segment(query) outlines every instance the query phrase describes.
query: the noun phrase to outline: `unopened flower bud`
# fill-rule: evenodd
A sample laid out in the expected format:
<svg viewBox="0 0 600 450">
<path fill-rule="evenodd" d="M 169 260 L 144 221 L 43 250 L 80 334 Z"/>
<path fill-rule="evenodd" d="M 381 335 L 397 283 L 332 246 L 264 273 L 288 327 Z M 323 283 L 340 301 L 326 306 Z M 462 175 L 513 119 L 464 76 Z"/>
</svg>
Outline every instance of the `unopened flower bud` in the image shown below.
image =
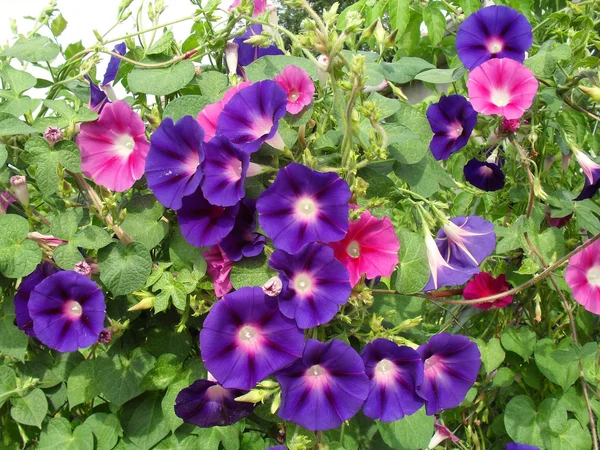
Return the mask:
<svg viewBox="0 0 600 450">
<path fill-rule="evenodd" d="M 269 279 L 262 287 L 263 292 L 267 295 L 271 297 L 276 297 L 281 293 L 283 286 L 282 282 L 279 277 L 276 276 Z"/>
<path fill-rule="evenodd" d="M 569 169 L 570 162 L 572 158 L 572 154 L 571 153 L 567 154 L 561 153 L 562 157 L 561 158 L 561 163 L 563 172 L 567 172 Z"/>
<path fill-rule="evenodd" d="M 253 35 L 244 41 L 245 44 L 248 44 L 254 46 L 259 46 L 263 45 L 266 41 L 266 37 L 262 35 Z"/>
<path fill-rule="evenodd" d="M 128 309 L 129 312 L 136 311 L 151 309 L 154 305 L 154 296 L 148 296 L 143 298 L 140 302 L 133 306 Z"/>
<path fill-rule="evenodd" d="M 374 33 L 375 38 L 377 43 L 381 46 L 385 46 L 386 40 L 388 36 L 388 34 L 383 25 L 380 19 L 377 22 Z"/>
<path fill-rule="evenodd" d="M 320 55 L 317 59 L 319 65 L 317 69 L 318 76 L 320 85 L 322 88 L 326 85 L 329 75 L 328 71 L 329 65 L 329 58 L 325 55 Z"/>
<path fill-rule="evenodd" d="M 85 276 L 88 277 L 91 275 L 92 271 L 91 267 L 87 262 L 83 261 L 82 261 L 75 264 L 73 271 L 80 274 Z"/>
<path fill-rule="evenodd" d="M 197 65 L 194 66 L 195 75 L 198 76 L 201 74 L 202 70 L 201 66 Z"/>
<path fill-rule="evenodd" d="M 373 34 L 377 25 L 377 23 L 375 20 L 369 27 L 365 29 L 361 35 L 361 36 L 360 40 L 363 41 L 369 39 Z"/>
<path fill-rule="evenodd" d="M 47 142 L 52 146 L 57 142 L 63 138 L 63 135 L 60 129 L 56 127 L 50 126 L 45 131 L 43 135 Z"/>
<path fill-rule="evenodd" d="M 271 408 L 271 412 L 274 416 L 275 415 L 279 408 L 281 404 L 281 392 L 278 392 L 275 396 L 272 401 Z"/>
<path fill-rule="evenodd" d="M 385 89 L 388 85 L 387 81 L 385 79 L 378 85 L 373 86 L 371 85 L 366 85 L 363 89 L 363 93 L 379 92 Z"/>
<path fill-rule="evenodd" d="M 107 344 L 111 342 L 112 338 L 112 330 L 109 328 L 105 328 L 100 332 L 97 343 Z"/>
<path fill-rule="evenodd" d="M 503 118 L 501 125 L 501 130 L 506 133 L 513 133 L 517 130 L 519 129 L 520 123 L 520 119 L 509 119 Z"/>
<path fill-rule="evenodd" d="M 247 393 L 241 396 L 235 398 L 235 401 L 241 402 L 254 403 L 261 403 L 267 398 L 271 396 L 273 392 L 268 390 L 253 389 Z"/>
<path fill-rule="evenodd" d="M 10 177 L 10 183 L 13 188 L 14 195 L 16 198 L 22 205 L 27 206 L 29 203 L 29 195 L 26 177 L 18 175 Z"/>
<path fill-rule="evenodd" d="M 230 75 L 235 74 L 237 70 L 238 60 L 238 53 L 239 45 L 232 41 L 226 44 L 225 53 L 225 58 L 227 67 Z"/>
<path fill-rule="evenodd" d="M 592 101 L 596 102 L 600 102 L 600 87 L 594 86 L 593 87 L 579 86 L 579 89 L 588 96 L 589 96 Z"/>
<path fill-rule="evenodd" d="M 268 16 L 268 20 L 269 24 L 276 26 L 278 25 L 278 20 L 277 7 L 274 5 L 267 5 L 267 10 L 269 14 Z"/>
</svg>

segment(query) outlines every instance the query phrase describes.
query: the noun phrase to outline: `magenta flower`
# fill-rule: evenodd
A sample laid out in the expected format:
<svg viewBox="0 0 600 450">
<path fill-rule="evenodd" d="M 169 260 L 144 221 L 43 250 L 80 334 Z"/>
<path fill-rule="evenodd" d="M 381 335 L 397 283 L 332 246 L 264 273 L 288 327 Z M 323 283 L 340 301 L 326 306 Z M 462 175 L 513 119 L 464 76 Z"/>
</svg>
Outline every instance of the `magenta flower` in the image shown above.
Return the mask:
<svg viewBox="0 0 600 450">
<path fill-rule="evenodd" d="M 46 278 L 36 286 L 30 296 L 28 306 L 33 325 L 35 336 L 45 345 L 60 352 L 72 352 L 82 348 L 86 348 L 97 342 L 100 333 L 104 328 L 105 311 L 106 307 L 103 293 L 94 282 L 82 275 L 72 271 L 60 271 Z"/>
<path fill-rule="evenodd" d="M 257 209 L 259 213 L 259 223 L 265 232 L 273 241 L 276 247 L 290 253 L 297 253 L 304 244 L 319 241 L 325 243 L 337 241 L 344 237 L 348 229 L 348 204 L 351 194 L 348 184 L 335 173 L 320 173 L 300 164 L 292 163 L 279 171 L 273 184 L 261 194 L 257 202 Z"/>
<path fill-rule="evenodd" d="M 460 26 L 456 38 L 456 46 L 459 58 L 468 69 L 472 70 L 489 60 L 495 58 L 508 58 L 522 63 L 525 58 L 525 53 L 531 46 L 533 42 L 532 28 L 526 18 L 515 9 L 504 6 L 494 6 L 480 9 L 468 17 Z"/>
<path fill-rule="evenodd" d="M 519 129 L 520 125 L 520 119 L 511 119 L 503 118 L 503 119 L 501 123 L 501 131 L 505 133 L 513 133 L 517 131 Z"/>
<path fill-rule="evenodd" d="M 127 103 L 119 101 L 106 105 L 102 111 L 98 120 L 81 124 L 80 133 L 77 137 L 77 143 L 80 148 L 82 157 L 82 169 L 85 175 L 91 178 L 98 184 L 115 191 L 122 192 L 132 187 L 136 180 L 140 179 L 144 173 L 145 162 L 150 145 L 145 135 L 145 127 L 143 122 Z"/>
<path fill-rule="evenodd" d="M 343 239 L 329 244 L 335 253 L 335 257 L 345 265 L 349 272 L 351 285 L 355 286 L 364 274 L 369 280 L 378 277 L 390 277 L 398 263 L 398 252 L 400 248 L 400 244 L 391 221 L 387 216 L 381 219 L 372 216 L 368 210 L 361 214 L 358 220 L 350 222 L 347 234 Z"/>
<path fill-rule="evenodd" d="M 223 109 L 230 99 L 241 90 L 252 84 L 250 81 L 245 81 L 236 86 L 232 87 L 226 91 L 222 99 L 215 103 L 207 105 L 197 116 L 197 120 L 204 131 L 204 142 L 208 142 L 216 135 L 216 131 L 218 119 Z"/>
<path fill-rule="evenodd" d="M 424 375 L 423 382 L 417 392 L 425 401 L 427 415 L 437 414 L 443 410 L 456 407 L 464 400 L 468 390 L 472 387 L 477 377 L 481 363 L 480 353 L 477 345 L 464 336 L 441 333 L 431 337 L 428 343 L 420 346 L 417 350 L 424 364 Z"/>
<path fill-rule="evenodd" d="M 258 256 L 263 250 L 266 240 L 264 236 L 255 232 L 256 224 L 256 201 L 249 198 L 243 198 L 240 203 L 233 230 L 225 237 L 221 243 L 221 247 L 226 254 L 228 258 L 234 261 L 238 261 L 245 257 L 251 257 Z"/>
<path fill-rule="evenodd" d="M 576 150 L 574 152 L 576 159 L 580 166 L 585 176 L 585 181 L 584 186 L 581 192 L 574 200 L 579 201 L 586 199 L 592 198 L 596 193 L 600 187 L 600 165 L 591 159 L 587 154 L 582 151 Z"/>
<path fill-rule="evenodd" d="M 368 395 L 369 383 L 362 360 L 356 351 L 346 343 L 336 339 L 324 344 L 311 338 L 306 344 L 302 357 L 285 369 L 277 373 L 276 377 L 282 388 L 282 403 L 278 414 L 282 419 L 290 421 L 310 430 L 326 430 L 339 427 L 343 422 L 350 419 L 359 411 Z"/>
<path fill-rule="evenodd" d="M 253 14 L 252 12 L 252 17 L 257 17 L 265 12 L 267 8 L 267 0 L 251 0 L 254 5 Z M 234 0 L 232 4 L 229 8 L 229 12 L 230 11 L 234 8 L 239 6 L 241 1 L 242 0 Z"/>
<path fill-rule="evenodd" d="M 28 307 L 31 294 L 37 285 L 50 276 L 58 271 L 50 263 L 41 263 L 31 274 L 24 278 L 20 284 L 14 297 L 14 303 L 16 318 L 16 322 L 19 329 L 29 336 L 35 337 L 33 326 L 33 322 L 30 316 Z"/>
<path fill-rule="evenodd" d="M 203 251 L 203 256 L 207 263 L 207 273 L 213 281 L 215 294 L 219 298 L 223 297 L 233 289 L 230 279 L 230 273 L 233 265 L 233 261 L 229 259 L 227 255 L 219 245 L 214 245 L 204 252 Z"/>
<path fill-rule="evenodd" d="M 286 109 L 291 114 L 298 114 L 305 106 L 310 105 L 315 91 L 315 87 L 307 72 L 296 66 L 291 65 L 284 68 L 282 72 L 273 79 L 286 92 L 288 101 Z"/>
<path fill-rule="evenodd" d="M 256 406 L 251 403 L 234 401 L 238 397 L 244 395 L 245 391 L 234 389 L 227 389 L 212 381 L 200 379 L 188 387 L 180 391 L 176 398 L 175 411 L 176 415 L 188 423 L 204 428 L 231 425 L 250 415 Z"/>
<path fill-rule="evenodd" d="M 225 136 L 234 144 L 239 146 L 241 150 L 250 153 L 257 151 L 265 141 L 277 147 L 283 148 L 281 139 L 277 133 L 279 120 L 286 114 L 287 97 L 285 91 L 272 80 L 263 80 L 242 89 L 230 99 L 219 116 L 217 126 L 217 135 Z"/>
<path fill-rule="evenodd" d="M 225 207 L 211 205 L 204 197 L 200 188 L 196 192 L 183 198 L 182 207 L 177 211 L 177 215 L 182 234 L 189 243 L 197 247 L 208 247 L 219 243 L 230 233 L 234 226 L 235 222 L 235 217 L 240 205 Z"/>
<path fill-rule="evenodd" d="M 531 70 L 520 63 L 511 59 L 504 59 L 493 59 L 484 63 L 469 74 L 467 86 L 471 104 L 476 111 L 486 115 L 498 114 L 503 116 L 507 119 L 519 119 L 531 105 L 538 89 L 538 82 Z"/>
<path fill-rule="evenodd" d="M 475 126 L 477 122 L 477 114 L 467 99 L 459 95 L 453 95 L 447 96 L 443 95 L 440 99 L 438 103 L 432 104 L 428 107 L 426 114 L 434 135 L 430 143 L 430 148 L 435 159 L 438 160 L 445 160 L 449 158 L 451 154 L 466 146 Z"/>
<path fill-rule="evenodd" d="M 279 277 L 283 284 L 283 289 L 278 298 L 280 311 L 287 317 L 295 320 L 298 326 L 303 329 L 312 328 L 329 322 L 338 311 L 340 305 L 345 304 L 349 298 L 352 290 L 349 280 L 348 270 L 334 256 L 333 250 L 327 246 L 315 243 L 311 243 L 301 248 L 299 252 L 293 255 L 281 250 L 277 250 L 270 256 L 269 267 L 279 272 Z"/>
<path fill-rule="evenodd" d="M 508 291 L 511 287 L 507 282 L 504 273 L 495 278 L 490 273 L 482 272 L 475 275 L 472 280 L 468 282 L 463 291 L 463 297 L 468 300 L 472 300 L 497 294 Z M 493 307 L 502 308 L 506 306 L 512 302 L 514 296 L 510 295 L 491 302 L 473 304 L 472 306 L 482 309 L 487 310 Z"/>
<path fill-rule="evenodd" d="M 13 203 L 14 203 L 15 199 L 8 191 L 5 191 L 0 193 L 0 214 L 6 214 L 7 211 L 9 206 Z"/>
<path fill-rule="evenodd" d="M 565 271 L 565 280 L 571 289 L 574 299 L 588 311 L 594 314 L 600 315 L 600 242 L 595 242 L 580 252 L 572 256 Z"/>
<path fill-rule="evenodd" d="M 163 205 L 176 210 L 181 208 L 183 197 L 194 193 L 200 184 L 203 174 L 200 165 L 204 158 L 204 152 L 202 148 L 203 131 L 199 124 L 190 116 L 185 116 L 174 125 L 172 118 L 166 118 L 151 136 L 151 143 L 145 167 L 148 186 Z"/>
<path fill-rule="evenodd" d="M 428 445 L 428 448 L 433 449 L 435 448 L 446 439 L 450 439 L 453 442 L 458 442 L 461 440 L 453 434 L 448 428 L 441 424 L 439 422 L 437 418 L 434 418 L 435 428 L 435 433 Z"/>
<path fill-rule="evenodd" d="M 423 375 L 423 364 L 418 353 L 410 347 L 401 347 L 391 341 L 384 339 L 376 339 L 365 346 L 362 352 L 362 358 L 365 365 L 366 373 L 370 380 L 369 393 L 363 408 L 363 413 L 368 417 L 386 422 L 390 422 L 401 419 L 406 415 L 411 415 L 423 406 L 424 401 L 416 392 L 416 388 L 422 383 Z"/>
<path fill-rule="evenodd" d="M 296 325 L 294 321 L 283 316 L 278 308 L 276 299 L 266 296 L 260 287 L 245 287 L 225 296 L 213 306 L 204 322 L 200 337 L 201 354 L 205 365 L 224 388 L 250 390 L 260 381 L 288 365 L 301 356 L 304 345 L 304 334 Z"/>
</svg>

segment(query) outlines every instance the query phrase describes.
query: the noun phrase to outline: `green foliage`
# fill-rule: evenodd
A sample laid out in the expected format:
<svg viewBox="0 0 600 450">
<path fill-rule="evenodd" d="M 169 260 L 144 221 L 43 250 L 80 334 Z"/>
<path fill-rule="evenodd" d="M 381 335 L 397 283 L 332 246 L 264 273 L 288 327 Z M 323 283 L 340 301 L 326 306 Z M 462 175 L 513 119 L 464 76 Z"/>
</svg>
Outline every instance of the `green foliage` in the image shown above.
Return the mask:
<svg viewBox="0 0 600 450">
<path fill-rule="evenodd" d="M 98 255 L 98 262 L 101 273 L 101 280 L 114 295 L 121 295 L 130 294 L 140 287 L 143 286 L 151 270 L 152 262 L 148 250 L 144 245 L 134 242 L 126 246 L 119 242 L 116 242 L 107 247 L 103 248 Z"/>
<path fill-rule="evenodd" d="M 378 422 L 377 426 L 385 443 L 392 448 L 400 450 L 408 450 L 427 447 L 432 435 L 434 428 L 434 421 L 432 416 L 426 416 L 423 408 L 412 415 L 397 421 L 388 423 L 384 422 Z"/>
<path fill-rule="evenodd" d="M 2 233 L 0 233 L 0 273 L 9 278 L 19 278 L 30 274 L 41 260 L 42 253 L 39 247 L 33 242 L 27 239 L 29 228 L 27 221 L 21 217 L 14 215 L 0 215 L 0 229 L 2 229 Z"/>
</svg>

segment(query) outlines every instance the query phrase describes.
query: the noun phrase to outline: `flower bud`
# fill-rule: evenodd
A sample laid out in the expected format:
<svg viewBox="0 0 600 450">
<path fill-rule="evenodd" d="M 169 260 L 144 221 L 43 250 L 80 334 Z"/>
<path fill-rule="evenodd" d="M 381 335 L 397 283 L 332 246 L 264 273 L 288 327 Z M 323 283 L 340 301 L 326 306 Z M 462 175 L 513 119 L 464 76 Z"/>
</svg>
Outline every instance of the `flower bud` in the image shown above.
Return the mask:
<svg viewBox="0 0 600 450">
<path fill-rule="evenodd" d="M 254 46 L 260 46 L 266 43 L 266 37 L 262 35 L 253 35 L 244 41 L 245 44 L 248 44 Z"/>
<path fill-rule="evenodd" d="M 271 414 L 275 415 L 279 408 L 281 404 L 281 392 L 278 392 L 273 399 L 271 406 Z"/>
<path fill-rule="evenodd" d="M 241 402 L 256 403 L 262 403 L 264 400 L 272 395 L 273 391 L 265 390 L 254 389 L 241 396 L 235 398 L 235 401 Z"/>
<path fill-rule="evenodd" d="M 346 17 L 346 26 L 343 32 L 348 34 L 357 32 L 363 21 L 364 20 L 361 14 L 357 11 L 350 11 Z"/>
<path fill-rule="evenodd" d="M 13 189 L 14 195 L 16 198 L 22 205 L 27 206 L 29 203 L 29 195 L 26 177 L 18 175 L 10 177 L 10 183 Z"/>
<path fill-rule="evenodd" d="M 383 47 L 386 45 L 386 41 L 388 36 L 387 30 L 384 28 L 382 23 L 380 19 L 377 22 L 374 34 L 376 41 L 379 45 Z"/>
<path fill-rule="evenodd" d="M 130 312 L 150 309 L 154 307 L 154 296 L 149 296 L 145 297 L 139 302 L 135 305 L 129 308 L 128 311 Z"/>
<path fill-rule="evenodd" d="M 278 276 L 276 276 L 269 279 L 262 287 L 263 292 L 267 295 L 271 297 L 276 297 L 281 293 L 283 286 L 282 282 Z"/>
<path fill-rule="evenodd" d="M 513 133 L 517 130 L 519 129 L 520 123 L 520 119 L 509 119 L 503 118 L 501 125 L 501 130 L 506 133 Z"/>
<path fill-rule="evenodd" d="M 379 92 L 385 89 L 388 85 L 387 81 L 384 79 L 380 84 L 375 86 L 367 85 L 363 88 L 363 93 Z"/>
<path fill-rule="evenodd" d="M 274 5 L 268 5 L 267 8 L 268 14 L 269 12 L 268 18 L 268 22 L 272 25 L 277 26 L 278 24 L 278 20 L 277 7 Z"/>
<path fill-rule="evenodd" d="M 112 330 L 109 328 L 105 328 L 100 332 L 97 343 L 107 344 L 111 342 L 112 338 Z"/>
<path fill-rule="evenodd" d="M 361 36 L 360 40 L 363 41 L 369 39 L 373 34 L 377 25 L 377 23 L 375 20 L 369 27 L 365 29 L 361 35 Z"/>
<path fill-rule="evenodd" d="M 239 45 L 232 41 L 226 44 L 225 53 L 225 58 L 227 67 L 230 75 L 235 74 L 237 70 L 238 60 L 238 53 Z"/>
<path fill-rule="evenodd" d="M 87 262 L 83 261 L 82 261 L 75 264 L 73 271 L 80 274 L 85 276 L 88 277 L 90 276 L 92 271 L 91 267 Z"/>
<path fill-rule="evenodd" d="M 47 142 L 52 146 L 57 142 L 63 138 L 63 134 L 59 128 L 50 126 L 45 131 L 43 135 Z"/>
<path fill-rule="evenodd" d="M 600 102 L 600 87 L 594 86 L 590 87 L 584 86 L 579 86 L 578 88 L 589 97 L 592 101 L 596 102 Z"/>
<path fill-rule="evenodd" d="M 317 69 L 318 76 L 320 85 L 323 89 L 325 87 L 329 76 L 328 70 L 329 66 L 329 58 L 325 55 L 320 55 L 317 59 L 319 65 Z"/>
</svg>

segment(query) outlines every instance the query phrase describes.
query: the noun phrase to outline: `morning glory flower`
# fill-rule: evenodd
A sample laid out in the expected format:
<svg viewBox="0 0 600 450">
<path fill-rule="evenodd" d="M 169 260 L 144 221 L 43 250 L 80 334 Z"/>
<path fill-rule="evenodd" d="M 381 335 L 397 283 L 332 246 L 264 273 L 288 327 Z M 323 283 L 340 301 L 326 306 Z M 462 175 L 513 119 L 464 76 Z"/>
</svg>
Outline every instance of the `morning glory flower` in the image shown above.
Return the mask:
<svg viewBox="0 0 600 450">
<path fill-rule="evenodd" d="M 275 45 L 270 45 L 266 47 L 255 46 L 244 42 L 253 36 L 259 36 L 262 34 L 263 28 L 261 24 L 251 24 L 243 35 L 234 39 L 234 41 L 238 46 L 238 74 L 243 77 L 245 77 L 244 68 L 263 56 L 273 56 L 284 55 L 284 52 Z"/>
<path fill-rule="evenodd" d="M 97 342 L 100 333 L 104 328 L 105 312 L 106 306 L 103 293 L 95 283 L 86 277 L 73 271 L 60 271 L 46 278 L 36 286 L 30 296 L 28 305 L 29 313 L 33 322 L 33 328 L 36 338 L 49 347 L 60 352 L 73 352 L 79 349 L 88 347 Z"/>
<path fill-rule="evenodd" d="M 80 132 L 77 136 L 77 144 L 81 150 L 82 162 L 81 167 L 84 174 L 96 183 L 118 192 L 122 192 L 132 187 L 135 182 L 143 176 L 145 169 L 145 163 L 150 145 L 146 137 L 144 123 L 125 101 L 116 101 L 105 106 L 100 114 L 99 119 L 93 122 L 88 122 L 80 124 Z"/>
<path fill-rule="evenodd" d="M 353 417 L 363 405 L 369 390 L 369 382 L 362 359 L 354 349 L 336 338 L 325 344 L 311 338 L 306 344 L 302 357 L 288 367 L 276 374 L 277 381 L 282 385 L 282 402 L 278 414 L 282 419 L 290 421 L 310 430 L 326 430 L 339 427 L 343 422 Z"/>
<path fill-rule="evenodd" d="M 438 102 L 429 106 L 426 113 L 429 122 L 434 135 L 429 146 L 436 160 L 445 160 L 449 158 L 451 154 L 466 146 L 475 126 L 477 122 L 477 113 L 467 99 L 460 95 L 453 95 L 447 96 L 443 95 Z"/>
<path fill-rule="evenodd" d="M 596 193 L 600 187 L 600 165 L 594 161 L 585 153 L 579 150 L 575 150 L 574 152 L 576 159 L 580 166 L 585 176 L 585 181 L 584 186 L 581 192 L 574 200 L 579 201 L 586 199 L 592 198 Z"/>
<path fill-rule="evenodd" d="M 497 163 L 497 159 L 493 156 L 485 161 L 480 161 L 476 158 L 470 159 L 463 169 L 463 170 L 466 181 L 479 189 L 490 192 L 499 190 L 503 188 L 505 184 L 505 175 Z"/>
<path fill-rule="evenodd" d="M 565 271 L 565 279 L 571 290 L 574 299 L 588 311 L 594 314 L 600 315 L 600 242 L 594 242 L 594 243 L 578 253 L 572 256 Z"/>
<path fill-rule="evenodd" d="M 283 289 L 278 298 L 280 311 L 287 317 L 295 320 L 298 326 L 303 329 L 312 328 L 329 322 L 338 311 L 340 305 L 345 304 L 349 298 L 352 290 L 349 280 L 349 273 L 342 263 L 335 259 L 333 250 L 327 246 L 315 243 L 304 246 L 297 254 L 290 254 L 282 250 L 277 250 L 270 256 L 269 267 L 279 272 L 279 277 L 283 284 Z"/>
<path fill-rule="evenodd" d="M 236 216 L 234 228 L 221 242 L 221 247 L 223 250 L 232 261 L 238 261 L 245 257 L 251 257 L 258 256 L 263 250 L 265 244 L 266 238 L 262 235 L 254 231 L 256 227 L 256 201 L 249 198 L 245 198 L 241 200 L 238 212 Z"/>
<path fill-rule="evenodd" d="M 227 90 L 223 96 L 223 98 L 215 103 L 205 106 L 200 112 L 197 117 L 198 122 L 204 131 L 204 142 L 207 142 L 214 138 L 216 134 L 218 119 L 223 109 L 230 99 L 241 90 L 252 84 L 250 81 L 245 81 Z"/>
<path fill-rule="evenodd" d="M 453 442 L 458 442 L 461 440 L 453 434 L 448 428 L 441 424 L 439 422 L 437 418 L 434 419 L 435 432 L 428 445 L 428 449 L 434 449 L 441 443 L 445 440 L 449 439 Z"/>
<path fill-rule="evenodd" d="M 496 278 L 490 274 L 485 272 L 481 272 L 473 277 L 466 285 L 463 291 L 463 299 L 472 300 L 498 294 L 510 290 L 511 286 L 507 283 L 505 275 L 501 274 Z M 510 295 L 491 302 L 472 304 L 472 306 L 482 309 L 487 310 L 493 307 L 502 308 L 506 306 L 512 302 L 514 296 Z"/>
<path fill-rule="evenodd" d="M 510 443 L 507 443 L 505 449 L 506 450 L 540 450 L 538 447 L 526 444 L 525 444 L 514 442 Z"/>
<path fill-rule="evenodd" d="M 437 289 L 443 286 L 455 286 L 465 283 L 474 274 L 479 272 L 479 266 L 467 266 L 469 267 L 456 266 L 447 261 L 441 253 L 438 245 L 431 235 L 427 235 L 425 239 L 428 261 L 430 269 L 430 279 L 422 291 L 428 291 Z"/>
<path fill-rule="evenodd" d="M 494 225 L 490 222 L 478 216 L 458 216 L 447 221 L 438 232 L 436 242 L 445 260 L 454 266 L 459 267 L 477 267 L 494 251 L 496 243 L 496 237 L 494 231 Z"/>
<path fill-rule="evenodd" d="M 203 252 L 203 256 L 207 264 L 207 274 L 213 281 L 213 286 L 216 297 L 221 298 L 233 289 L 230 279 L 230 273 L 234 262 L 230 259 L 220 245 L 212 245 L 207 251 Z"/>
<path fill-rule="evenodd" d="M 106 103 L 110 103 L 116 99 L 116 97 L 112 88 L 112 83 L 116 78 L 121 61 L 121 59 L 115 56 L 111 56 L 102 82 L 100 85 L 96 85 L 88 75 L 83 76 L 90 84 L 90 97 L 89 108 L 96 112 L 100 113 L 104 107 Z M 128 51 L 125 42 L 118 44 L 113 48 L 113 52 L 117 53 L 122 56 Z"/>
<path fill-rule="evenodd" d="M 296 325 L 294 321 L 283 316 L 277 307 L 277 300 L 264 294 L 260 287 L 245 287 L 226 295 L 213 306 L 204 322 L 200 337 L 201 354 L 206 368 L 210 371 L 224 388 L 250 390 L 260 381 L 287 366 L 301 356 L 304 345 L 304 334 Z"/>
<path fill-rule="evenodd" d="M 267 9 L 267 0 L 252 0 L 254 7 L 252 15 L 252 17 L 258 17 L 259 15 L 264 13 Z M 239 6 L 241 2 L 241 0 L 234 0 L 232 4 L 229 8 L 229 12 L 230 11 L 234 8 Z"/>
<path fill-rule="evenodd" d="M 386 422 L 396 421 L 419 410 L 425 402 L 416 392 L 416 388 L 422 383 L 423 375 L 423 364 L 419 355 L 414 349 L 404 346 L 399 346 L 395 343 L 386 339 L 376 339 L 365 346 L 362 352 L 362 358 L 365 365 L 366 373 L 370 380 L 369 393 L 363 408 L 363 413 L 368 417 Z"/>
<path fill-rule="evenodd" d="M 284 68 L 284 70 L 273 79 L 286 92 L 288 101 L 286 109 L 291 114 L 297 114 L 303 110 L 305 106 L 310 105 L 315 91 L 315 87 L 307 72 L 298 67 L 291 65 Z"/>
<path fill-rule="evenodd" d="M 19 329 L 23 331 L 26 335 L 34 337 L 33 322 L 30 316 L 28 306 L 31 294 L 36 286 L 48 277 L 58 272 L 50 263 L 41 263 L 31 274 L 24 278 L 20 284 L 14 297 L 14 303 L 16 318 L 16 322 Z"/>
<path fill-rule="evenodd" d="M 273 240 L 275 247 L 290 253 L 297 253 L 304 244 L 317 241 L 325 243 L 338 241 L 346 235 L 348 228 L 348 215 L 351 193 L 347 183 L 334 172 L 322 173 L 299 164 L 292 163 L 279 171 L 273 184 L 261 194 L 257 202 L 257 208 L 259 215 L 259 223 L 267 235 Z"/>
<path fill-rule="evenodd" d="M 417 351 L 421 357 L 424 367 L 424 375 L 422 384 L 417 388 L 417 392 L 425 401 L 427 415 L 437 414 L 443 410 L 456 407 L 464 400 L 468 391 L 473 385 L 477 377 L 481 363 L 480 353 L 476 344 L 464 336 L 441 333 L 431 337 L 427 343 L 418 347 Z"/>
<path fill-rule="evenodd" d="M 508 58 L 522 63 L 525 58 L 525 53 L 531 46 L 533 42 L 532 28 L 525 16 L 514 9 L 506 6 L 495 5 L 480 9 L 469 16 L 459 27 L 456 38 L 456 46 L 459 58 L 466 68 L 472 70 L 489 60 L 495 58 Z"/>
</svg>

